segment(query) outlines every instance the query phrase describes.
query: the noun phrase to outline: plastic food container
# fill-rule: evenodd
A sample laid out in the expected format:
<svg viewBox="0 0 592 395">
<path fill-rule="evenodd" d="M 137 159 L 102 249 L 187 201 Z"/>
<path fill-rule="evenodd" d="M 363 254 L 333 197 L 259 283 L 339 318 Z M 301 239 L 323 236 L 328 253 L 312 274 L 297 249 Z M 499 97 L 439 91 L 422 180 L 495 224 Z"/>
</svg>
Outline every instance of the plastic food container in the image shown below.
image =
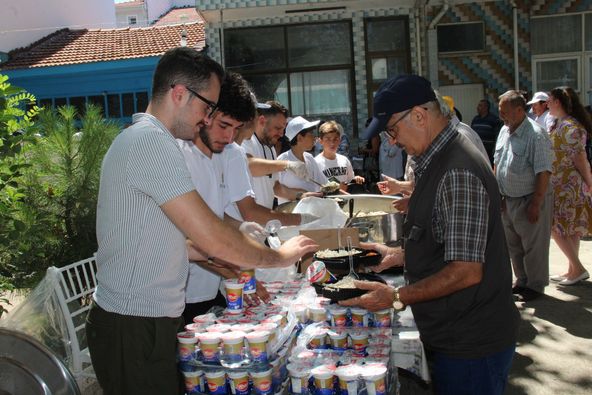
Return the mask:
<svg viewBox="0 0 592 395">
<path fill-rule="evenodd" d="M 339 367 L 335 371 L 335 375 L 339 378 L 339 383 L 340 395 L 358 395 L 358 381 L 360 374 L 359 367 L 356 365 L 347 365 Z"/>
<path fill-rule="evenodd" d="M 387 368 L 384 364 L 378 363 L 375 363 L 366 365 L 361 368 L 361 375 L 365 382 L 368 394 L 369 395 L 386 395 L 387 388 L 386 383 Z"/>
<path fill-rule="evenodd" d="M 253 390 L 256 395 L 269 395 L 273 394 L 272 375 L 272 369 L 270 369 L 260 372 L 251 372 L 251 376 L 253 383 Z"/>
<path fill-rule="evenodd" d="M 205 372 L 205 376 L 207 383 L 208 390 L 210 395 L 227 395 L 226 382 L 226 375 L 224 370 L 215 370 L 213 371 L 209 371 Z"/>
</svg>

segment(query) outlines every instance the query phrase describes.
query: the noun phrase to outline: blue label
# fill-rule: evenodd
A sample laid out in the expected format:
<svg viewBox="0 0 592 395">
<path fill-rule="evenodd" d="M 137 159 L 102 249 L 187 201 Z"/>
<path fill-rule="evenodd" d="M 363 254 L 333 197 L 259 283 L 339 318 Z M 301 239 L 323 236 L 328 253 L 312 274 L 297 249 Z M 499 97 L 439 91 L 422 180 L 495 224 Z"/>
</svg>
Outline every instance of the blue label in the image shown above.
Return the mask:
<svg viewBox="0 0 592 395">
<path fill-rule="evenodd" d="M 315 395 L 333 395 L 333 389 L 331 388 L 316 388 L 315 391 Z"/>
</svg>

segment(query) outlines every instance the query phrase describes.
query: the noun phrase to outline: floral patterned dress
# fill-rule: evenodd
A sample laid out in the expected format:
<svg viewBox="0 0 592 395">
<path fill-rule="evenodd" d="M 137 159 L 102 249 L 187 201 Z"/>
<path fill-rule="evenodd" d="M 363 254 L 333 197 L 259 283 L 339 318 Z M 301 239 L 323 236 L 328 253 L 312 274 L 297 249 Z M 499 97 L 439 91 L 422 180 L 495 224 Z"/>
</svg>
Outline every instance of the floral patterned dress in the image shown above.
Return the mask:
<svg viewBox="0 0 592 395">
<path fill-rule="evenodd" d="M 582 177 L 576 168 L 573 159 L 576 154 L 585 150 L 586 132 L 582 125 L 574 117 L 567 116 L 558 122 L 557 127 L 551 131 L 551 138 L 554 156 L 553 167 L 553 173 L 551 177 L 551 184 L 553 188 L 554 196 L 553 229 L 563 236 L 572 236 L 577 235 L 582 236 L 592 233 L 592 201 L 590 193 Z"/>
</svg>

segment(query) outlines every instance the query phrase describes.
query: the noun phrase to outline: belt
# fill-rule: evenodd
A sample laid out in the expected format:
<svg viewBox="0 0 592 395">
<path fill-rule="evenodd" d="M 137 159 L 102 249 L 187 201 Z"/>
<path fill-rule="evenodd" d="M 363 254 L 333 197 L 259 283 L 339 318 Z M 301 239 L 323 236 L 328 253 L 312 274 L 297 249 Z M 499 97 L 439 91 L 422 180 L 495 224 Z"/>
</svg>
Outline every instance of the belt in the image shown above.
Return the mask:
<svg viewBox="0 0 592 395">
<path fill-rule="evenodd" d="M 516 197 L 504 195 L 502 194 L 501 196 L 502 200 L 519 199 L 530 197 L 533 193 L 530 193 L 525 195 L 517 197 Z"/>
</svg>

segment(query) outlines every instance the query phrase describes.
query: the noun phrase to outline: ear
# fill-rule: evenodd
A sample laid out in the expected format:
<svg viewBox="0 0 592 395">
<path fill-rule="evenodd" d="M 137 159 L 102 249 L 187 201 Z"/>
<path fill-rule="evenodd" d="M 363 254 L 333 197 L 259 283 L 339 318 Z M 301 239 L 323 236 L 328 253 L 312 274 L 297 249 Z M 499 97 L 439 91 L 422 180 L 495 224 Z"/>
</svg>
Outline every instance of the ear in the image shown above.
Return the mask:
<svg viewBox="0 0 592 395">
<path fill-rule="evenodd" d="M 179 103 L 182 101 L 185 91 L 180 85 L 176 85 L 170 89 L 169 94 L 171 98 L 174 103 Z"/>
</svg>

